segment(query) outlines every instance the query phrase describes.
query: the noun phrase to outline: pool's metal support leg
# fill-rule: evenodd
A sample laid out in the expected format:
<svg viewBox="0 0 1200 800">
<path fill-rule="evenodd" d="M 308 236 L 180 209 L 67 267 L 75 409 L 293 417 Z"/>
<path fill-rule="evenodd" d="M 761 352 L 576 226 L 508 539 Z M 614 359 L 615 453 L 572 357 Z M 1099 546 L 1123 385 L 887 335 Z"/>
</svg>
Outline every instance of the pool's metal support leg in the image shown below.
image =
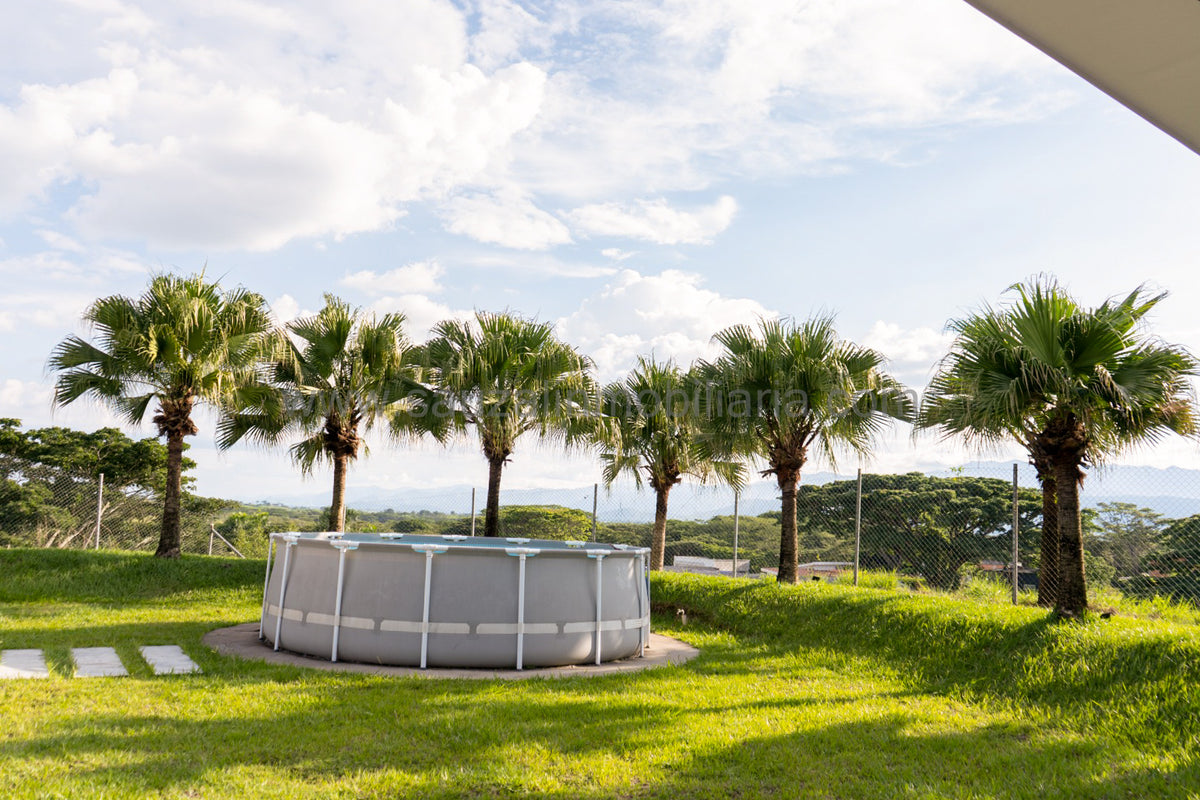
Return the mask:
<svg viewBox="0 0 1200 800">
<path fill-rule="evenodd" d="M 275 538 L 272 534 L 269 538 L 268 553 L 266 561 L 266 576 L 264 580 L 264 585 L 262 609 L 260 617 L 260 622 L 258 638 L 261 642 L 264 638 L 263 630 L 268 602 L 268 592 L 271 564 L 271 558 L 275 542 Z"/>
<path fill-rule="evenodd" d="M 346 557 L 347 551 L 356 549 L 358 543 L 342 541 L 331 542 L 339 551 L 339 563 L 335 602 L 334 622 L 331 652 L 331 661 L 335 663 L 338 659 L 338 647 L 340 631 L 342 602 Z"/>
<path fill-rule="evenodd" d="M 523 642 L 525 630 L 525 603 L 526 581 L 526 560 L 528 556 L 536 555 L 539 551 L 533 548 L 509 547 L 504 550 L 510 556 L 517 556 L 519 560 L 518 603 L 516 628 L 517 642 L 516 669 L 523 670 Z M 526 541 L 510 539 L 509 541 Z"/>
<path fill-rule="evenodd" d="M 525 602 L 526 554 L 522 553 L 519 557 L 519 578 L 518 601 L 517 638 L 517 647 L 516 670 L 523 670 L 523 642 L 524 634 Z"/>
<path fill-rule="evenodd" d="M 596 627 L 595 650 L 595 664 L 600 665 L 602 660 L 602 563 L 606 553 L 593 554 L 589 553 L 589 557 L 594 558 L 596 562 Z"/>
<path fill-rule="evenodd" d="M 285 538 L 286 543 L 284 555 L 283 570 L 278 601 L 277 616 L 273 646 L 273 650 L 278 651 L 280 648 L 280 638 L 281 626 L 284 613 L 284 604 L 287 584 L 289 576 L 289 570 L 288 572 L 291 551 L 296 542 L 295 538 Z"/>
<path fill-rule="evenodd" d="M 647 642 L 647 624 L 646 620 L 648 615 L 648 590 L 646 584 L 646 558 L 643 554 L 638 557 L 639 574 L 637 578 L 638 594 L 638 605 L 640 638 L 639 657 L 643 657 Z"/>
<path fill-rule="evenodd" d="M 431 580 L 432 561 L 434 554 L 431 550 L 425 553 L 426 559 L 425 569 L 421 648 L 420 669 L 427 669 L 428 642 L 430 614 Z"/>
</svg>

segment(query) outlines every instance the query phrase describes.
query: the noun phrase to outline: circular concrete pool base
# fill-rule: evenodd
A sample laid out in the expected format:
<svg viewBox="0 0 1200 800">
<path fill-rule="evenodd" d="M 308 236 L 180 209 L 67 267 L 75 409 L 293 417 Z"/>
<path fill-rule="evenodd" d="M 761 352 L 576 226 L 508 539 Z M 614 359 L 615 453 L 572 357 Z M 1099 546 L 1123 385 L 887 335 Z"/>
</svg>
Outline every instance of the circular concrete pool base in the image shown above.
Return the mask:
<svg viewBox="0 0 1200 800">
<path fill-rule="evenodd" d="M 271 663 L 334 671 L 352 672 L 388 676 L 419 676 L 431 678 L 496 679 L 522 679 L 542 677 L 586 677 L 633 672 L 666 665 L 684 663 L 699 655 L 699 650 L 675 639 L 652 633 L 644 657 L 635 657 L 594 665 L 582 665 L 514 670 L 455 668 L 430 668 L 426 669 L 347 662 L 332 662 L 325 659 L 272 649 L 271 645 L 258 638 L 259 623 L 254 622 L 210 631 L 203 638 L 203 643 L 221 654 Z"/>
</svg>

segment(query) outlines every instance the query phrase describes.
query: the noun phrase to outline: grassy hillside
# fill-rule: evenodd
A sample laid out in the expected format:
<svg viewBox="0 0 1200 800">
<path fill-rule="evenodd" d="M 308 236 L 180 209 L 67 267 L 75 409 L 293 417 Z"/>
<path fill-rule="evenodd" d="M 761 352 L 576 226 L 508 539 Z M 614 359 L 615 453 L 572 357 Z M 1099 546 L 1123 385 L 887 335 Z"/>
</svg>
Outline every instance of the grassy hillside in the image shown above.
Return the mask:
<svg viewBox="0 0 1200 800">
<path fill-rule="evenodd" d="M 171 563 L 131 554 L 0 550 L 0 647 L 44 647 L 55 675 L 47 681 L 0 681 L 0 797 L 550 797 L 554 798 L 803 797 L 1190 797 L 1200 785 L 1197 680 L 1200 646 L 1192 629 L 1115 619 L 1061 627 L 1032 610 L 818 584 L 788 587 L 679 575 L 654 575 L 657 628 L 701 646 L 702 656 L 685 666 L 588 680 L 449 681 L 326 673 L 219 657 L 199 643 L 205 630 L 257 618 L 264 563 L 189 556 Z M 122 679 L 70 679 L 69 646 L 116 645 L 134 674 Z M 155 677 L 136 658 L 136 645 L 178 643 L 205 669 L 203 675 Z M 680 627 L 675 608 L 688 609 L 688 624 Z"/>
</svg>

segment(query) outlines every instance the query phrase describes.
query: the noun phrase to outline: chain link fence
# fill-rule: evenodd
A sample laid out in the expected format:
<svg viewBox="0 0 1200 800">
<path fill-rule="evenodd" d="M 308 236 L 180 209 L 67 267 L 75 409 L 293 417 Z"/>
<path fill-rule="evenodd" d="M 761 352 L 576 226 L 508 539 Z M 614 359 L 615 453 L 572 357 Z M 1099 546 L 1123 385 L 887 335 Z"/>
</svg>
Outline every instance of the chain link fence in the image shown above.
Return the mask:
<svg viewBox="0 0 1200 800">
<path fill-rule="evenodd" d="M 30 547 L 154 551 L 158 545 L 162 523 L 163 503 L 161 496 L 145 488 L 104 485 L 103 475 L 86 476 L 0 454 L 0 547 Z M 216 534 L 215 523 L 233 513 L 230 503 L 184 494 L 181 511 L 182 548 L 185 552 L 230 554 L 233 549 Z"/>
<path fill-rule="evenodd" d="M 807 477 L 797 492 L 799 579 L 851 583 L 900 591 L 934 591 L 1008 602 L 1036 603 L 1043 571 L 1041 489 L 1030 467 L 1010 464 L 975 464 L 935 476 L 913 473 Z M 1083 490 L 1086 568 L 1093 607 L 1200 622 L 1200 472 L 1116 467 L 1089 477 Z M 151 492 L 102 485 L 102 481 L 3 456 L 0 489 L 0 547 L 72 547 L 154 551 L 158 541 L 163 501 Z M 680 484 L 670 492 L 664 569 L 751 578 L 772 577 L 780 559 L 780 495 L 772 481 L 758 481 L 738 495 L 726 488 Z M 502 491 L 501 531 L 504 536 L 596 540 L 650 546 L 656 497 L 651 489 L 619 484 L 549 489 L 509 489 Z M 327 508 L 238 503 L 185 496 L 182 527 L 184 552 L 265 557 L 269 533 L 288 530 L 315 531 L 326 529 Z M 482 532 L 484 488 L 403 489 L 350 501 L 347 530 L 469 534 Z"/>
</svg>

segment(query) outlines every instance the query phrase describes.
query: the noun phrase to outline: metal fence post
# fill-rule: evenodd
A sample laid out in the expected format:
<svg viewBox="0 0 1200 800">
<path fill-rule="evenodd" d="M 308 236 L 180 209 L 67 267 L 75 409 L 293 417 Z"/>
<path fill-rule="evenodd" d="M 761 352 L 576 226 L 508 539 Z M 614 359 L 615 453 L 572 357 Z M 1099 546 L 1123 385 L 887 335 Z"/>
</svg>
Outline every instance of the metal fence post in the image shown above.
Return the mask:
<svg viewBox="0 0 1200 800">
<path fill-rule="evenodd" d="M 95 529 L 95 549 L 99 550 L 100 546 L 101 525 L 103 510 L 103 502 L 104 472 L 99 473 L 99 479 L 97 499 L 96 524 Z"/>
<path fill-rule="evenodd" d="M 740 493 L 735 489 L 734 498 L 734 527 L 733 550 L 732 576 L 736 579 L 738 572 L 738 566 L 739 522 L 740 518 L 739 511 L 739 499 Z"/>
<path fill-rule="evenodd" d="M 597 537 L 597 521 L 598 499 L 598 483 L 594 483 L 592 522 L 592 541 L 596 541 Z"/>
<path fill-rule="evenodd" d="M 1018 602 L 1018 588 L 1019 574 L 1018 570 L 1019 540 L 1019 498 L 1018 475 L 1018 464 L 1014 461 L 1013 468 L 1013 508 L 1012 531 L 1013 535 L 1012 554 L 1012 601 L 1015 606 Z"/>
<path fill-rule="evenodd" d="M 471 494 L 471 513 L 470 534 L 473 538 L 476 534 L 476 489 L 472 487 Z"/>
<path fill-rule="evenodd" d="M 855 541 L 854 572 L 853 585 L 859 586 L 860 555 L 861 545 L 861 517 L 862 495 L 862 470 L 860 466 L 857 475 L 856 502 L 855 523 Z"/>
</svg>

